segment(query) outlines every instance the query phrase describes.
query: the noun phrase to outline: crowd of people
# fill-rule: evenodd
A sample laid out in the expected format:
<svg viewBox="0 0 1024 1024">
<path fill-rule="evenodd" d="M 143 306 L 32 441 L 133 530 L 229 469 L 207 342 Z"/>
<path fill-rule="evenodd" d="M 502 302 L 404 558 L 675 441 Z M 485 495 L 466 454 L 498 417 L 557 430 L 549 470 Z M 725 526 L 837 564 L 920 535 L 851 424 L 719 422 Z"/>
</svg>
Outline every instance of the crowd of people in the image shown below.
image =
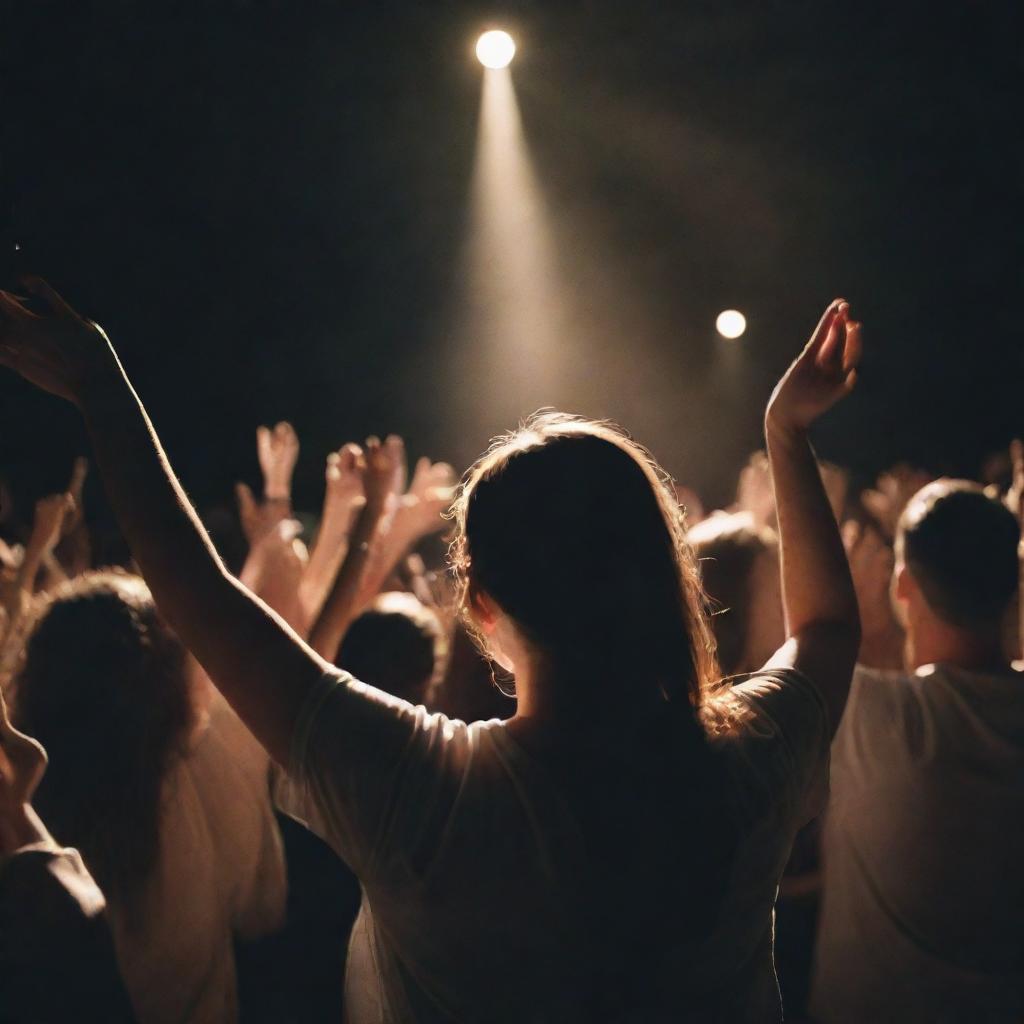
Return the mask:
<svg viewBox="0 0 1024 1024">
<path fill-rule="evenodd" d="M 0 363 L 78 407 L 90 434 L 94 464 L 131 556 L 105 565 L 82 499 L 91 463 L 77 459 L 64 492 L 39 499 L 31 523 L 0 510 L 0 1021 L 247 1022 L 761 1022 L 778 1021 L 1020 1024 L 1024 1017 L 1024 725 L 1018 597 L 1024 449 L 1018 442 L 969 482 L 900 465 L 866 488 L 814 455 L 811 425 L 855 389 L 862 331 L 845 300 L 834 300 L 774 391 L 765 414 L 765 446 L 741 471 L 733 506 L 710 513 L 625 432 L 609 423 L 544 412 L 496 440 L 460 480 L 453 467 L 421 457 L 410 473 L 400 437 L 347 444 L 326 456 L 324 501 L 308 546 L 290 494 L 300 441 L 288 423 L 256 431 L 263 492 L 238 484 L 236 517 L 205 527 L 179 484 L 108 337 L 39 279 L 25 279 L 25 297 L 0 291 Z"/>
</svg>

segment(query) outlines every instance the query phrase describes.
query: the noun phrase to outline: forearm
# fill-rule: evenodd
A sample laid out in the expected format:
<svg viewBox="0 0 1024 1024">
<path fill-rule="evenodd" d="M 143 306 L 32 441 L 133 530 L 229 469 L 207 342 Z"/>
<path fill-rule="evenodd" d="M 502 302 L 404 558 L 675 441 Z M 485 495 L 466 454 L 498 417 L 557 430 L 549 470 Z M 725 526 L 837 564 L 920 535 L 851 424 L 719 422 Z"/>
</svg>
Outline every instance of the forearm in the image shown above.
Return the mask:
<svg viewBox="0 0 1024 1024">
<path fill-rule="evenodd" d="M 313 548 L 300 585 L 300 591 L 307 617 L 309 622 L 315 622 L 321 612 L 332 585 L 347 554 L 349 534 L 347 530 L 320 534 Z"/>
<path fill-rule="evenodd" d="M 309 641 L 315 651 L 329 661 L 334 661 L 343 638 L 358 605 L 365 575 L 373 557 L 373 547 L 385 509 L 383 503 L 369 502 L 362 509 L 350 539 L 347 552 L 321 611 L 312 628 Z"/>
<path fill-rule="evenodd" d="M 400 517 L 393 521 L 391 529 L 382 535 L 379 542 L 371 552 L 369 562 L 363 577 L 358 600 L 359 607 L 363 607 L 375 598 L 396 569 L 405 553 L 412 547 L 416 540 L 415 534 L 404 528 Z"/>
<path fill-rule="evenodd" d="M 769 417 L 765 430 L 777 511 L 783 598 L 787 635 L 792 636 L 813 625 L 824 624 L 842 625 L 859 635 L 859 617 L 855 592 L 839 530 L 823 485 L 817 463 L 805 431 L 776 428 Z"/>
</svg>

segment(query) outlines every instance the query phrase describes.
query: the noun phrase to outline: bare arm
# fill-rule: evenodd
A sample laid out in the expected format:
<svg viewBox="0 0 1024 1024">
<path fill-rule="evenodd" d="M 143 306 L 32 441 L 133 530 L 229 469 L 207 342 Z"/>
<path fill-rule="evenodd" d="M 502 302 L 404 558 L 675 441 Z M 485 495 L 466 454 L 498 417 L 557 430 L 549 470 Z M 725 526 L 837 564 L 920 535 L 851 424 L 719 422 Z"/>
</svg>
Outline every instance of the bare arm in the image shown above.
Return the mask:
<svg viewBox="0 0 1024 1024">
<path fill-rule="evenodd" d="M 812 423 L 853 388 L 860 354 L 860 325 L 848 320 L 848 305 L 838 299 L 830 305 L 808 343 L 774 391 L 766 415 L 766 439 L 777 509 L 783 598 L 787 641 L 769 665 L 790 665 L 799 669 L 818 687 L 828 706 L 833 732 L 838 725 L 846 700 L 860 639 L 860 626 L 856 597 L 840 533 L 807 434 Z"/>
<path fill-rule="evenodd" d="M 325 496 L 319 529 L 299 587 L 308 623 L 316 622 L 347 552 L 350 534 L 353 530 L 358 512 L 364 501 L 361 465 L 362 451 L 356 444 L 346 444 L 339 451 L 328 454 L 325 475 Z"/>
<path fill-rule="evenodd" d="M 446 463 L 433 463 L 427 458 L 420 458 L 416 465 L 409 491 L 397 499 L 397 507 L 389 527 L 372 553 L 370 563 L 365 574 L 359 603 L 361 608 L 374 599 L 406 554 L 424 537 L 442 530 L 446 523 L 444 514 L 449 508 L 454 496 L 456 477 L 454 469 Z"/>
<path fill-rule="evenodd" d="M 346 553 L 332 587 L 310 632 L 310 643 L 314 650 L 324 658 L 333 661 L 349 625 L 357 612 L 365 573 L 381 536 L 381 526 L 387 507 L 394 470 L 393 463 L 385 449 L 376 438 L 367 441 L 360 463 L 363 468 L 365 499 L 352 533 Z"/>
<path fill-rule="evenodd" d="M 42 281 L 25 282 L 50 305 L 50 313 L 35 317 L 11 296 L 0 292 L 0 360 L 36 384 L 77 404 L 84 414 L 108 497 L 124 534 L 162 613 L 251 731 L 277 761 L 286 764 L 294 723 L 303 699 L 328 666 L 276 615 L 227 573 L 170 466 L 151 423 L 105 335 L 97 326 L 80 318 Z"/>
</svg>

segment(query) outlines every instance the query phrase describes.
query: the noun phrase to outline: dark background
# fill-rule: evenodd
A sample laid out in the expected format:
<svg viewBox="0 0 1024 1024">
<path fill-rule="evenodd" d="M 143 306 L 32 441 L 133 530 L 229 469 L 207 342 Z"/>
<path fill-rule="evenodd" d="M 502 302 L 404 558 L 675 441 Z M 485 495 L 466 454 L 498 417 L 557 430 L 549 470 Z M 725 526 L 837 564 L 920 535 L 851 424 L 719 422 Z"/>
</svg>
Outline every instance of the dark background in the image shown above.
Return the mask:
<svg viewBox="0 0 1024 1024">
<path fill-rule="evenodd" d="M 371 432 L 402 432 L 411 450 L 464 465 L 504 423 L 459 422 L 453 335 L 482 76 L 471 47 L 482 28 L 506 26 L 521 43 L 513 74 L 530 154 L 580 315 L 572 351 L 585 351 L 549 396 L 539 384 L 530 406 L 557 400 L 587 414 L 618 417 L 679 476 L 717 503 L 727 500 L 743 456 L 758 445 L 761 410 L 775 379 L 834 294 L 849 297 L 866 326 L 867 359 L 859 392 L 818 431 L 821 453 L 868 474 L 903 457 L 940 471 L 974 472 L 982 456 L 1021 430 L 1020 262 L 1020 27 L 1012 4 L 955 2 L 927 6 L 806 3 L 444 3 L 154 2 L 20 4 L 3 24 L 5 209 L 32 265 L 110 331 L 184 481 L 202 505 L 228 500 L 234 479 L 256 477 L 253 427 L 282 417 L 294 421 L 304 446 L 296 484 L 299 505 L 317 506 L 325 451 Z M 76 414 L 3 373 L 0 377 L 0 466 L 21 501 L 61 485 L 73 452 L 86 446 Z M 730 305 L 746 311 L 749 331 L 738 344 L 717 340 L 713 317 Z"/>
</svg>

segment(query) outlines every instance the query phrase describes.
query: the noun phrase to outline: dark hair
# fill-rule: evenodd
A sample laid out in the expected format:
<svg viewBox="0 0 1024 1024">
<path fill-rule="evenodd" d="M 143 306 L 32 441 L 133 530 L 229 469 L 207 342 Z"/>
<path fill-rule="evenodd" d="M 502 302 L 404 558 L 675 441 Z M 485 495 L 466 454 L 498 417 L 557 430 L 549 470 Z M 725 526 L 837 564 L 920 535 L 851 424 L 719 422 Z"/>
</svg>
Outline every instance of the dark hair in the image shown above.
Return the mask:
<svg viewBox="0 0 1024 1024">
<path fill-rule="evenodd" d="M 78 847 L 101 887 L 112 897 L 129 900 L 156 865 L 164 780 L 175 758 L 184 752 L 195 718 L 187 682 L 183 647 L 160 619 L 149 591 L 142 579 L 118 570 L 89 572 L 56 588 L 42 603 L 27 643 L 25 660 L 16 683 L 16 715 L 19 727 L 38 738 L 49 752 L 49 767 L 35 798 L 37 807 L 60 841 Z"/>
<path fill-rule="evenodd" d="M 1021 534 L 1016 518 L 998 499 L 988 496 L 980 486 L 970 481 L 942 479 L 926 485 L 911 499 L 898 522 L 897 551 L 911 571 L 930 609 L 947 623 L 966 629 L 997 625 L 1019 586 L 1018 546 Z"/>
<path fill-rule="evenodd" d="M 371 606 L 354 620 L 346 632 L 336 659 L 337 665 L 363 682 L 414 703 L 423 703 L 435 674 L 442 646 L 442 631 L 437 615 L 411 594 L 399 592 L 381 594 Z"/>
<path fill-rule="evenodd" d="M 451 554 L 464 613 L 478 592 L 486 593 L 516 622 L 560 685 L 579 688 L 581 696 L 594 696 L 603 688 L 607 697 L 624 684 L 650 687 L 678 706 L 687 703 L 696 716 L 713 709 L 711 695 L 719 676 L 698 570 L 684 536 L 683 517 L 666 477 L 649 454 L 616 426 L 556 413 L 536 414 L 516 432 L 498 438 L 467 474 L 454 508 L 455 534 Z"/>
<path fill-rule="evenodd" d="M 746 651 L 751 605 L 752 575 L 758 556 L 777 550 L 777 540 L 773 530 L 766 528 L 757 529 L 749 516 L 741 514 L 714 514 L 689 531 L 688 538 L 699 564 L 703 584 L 712 608 L 711 623 L 715 637 L 719 662 L 724 673 L 729 676 L 751 669 L 742 663 Z"/>
</svg>

